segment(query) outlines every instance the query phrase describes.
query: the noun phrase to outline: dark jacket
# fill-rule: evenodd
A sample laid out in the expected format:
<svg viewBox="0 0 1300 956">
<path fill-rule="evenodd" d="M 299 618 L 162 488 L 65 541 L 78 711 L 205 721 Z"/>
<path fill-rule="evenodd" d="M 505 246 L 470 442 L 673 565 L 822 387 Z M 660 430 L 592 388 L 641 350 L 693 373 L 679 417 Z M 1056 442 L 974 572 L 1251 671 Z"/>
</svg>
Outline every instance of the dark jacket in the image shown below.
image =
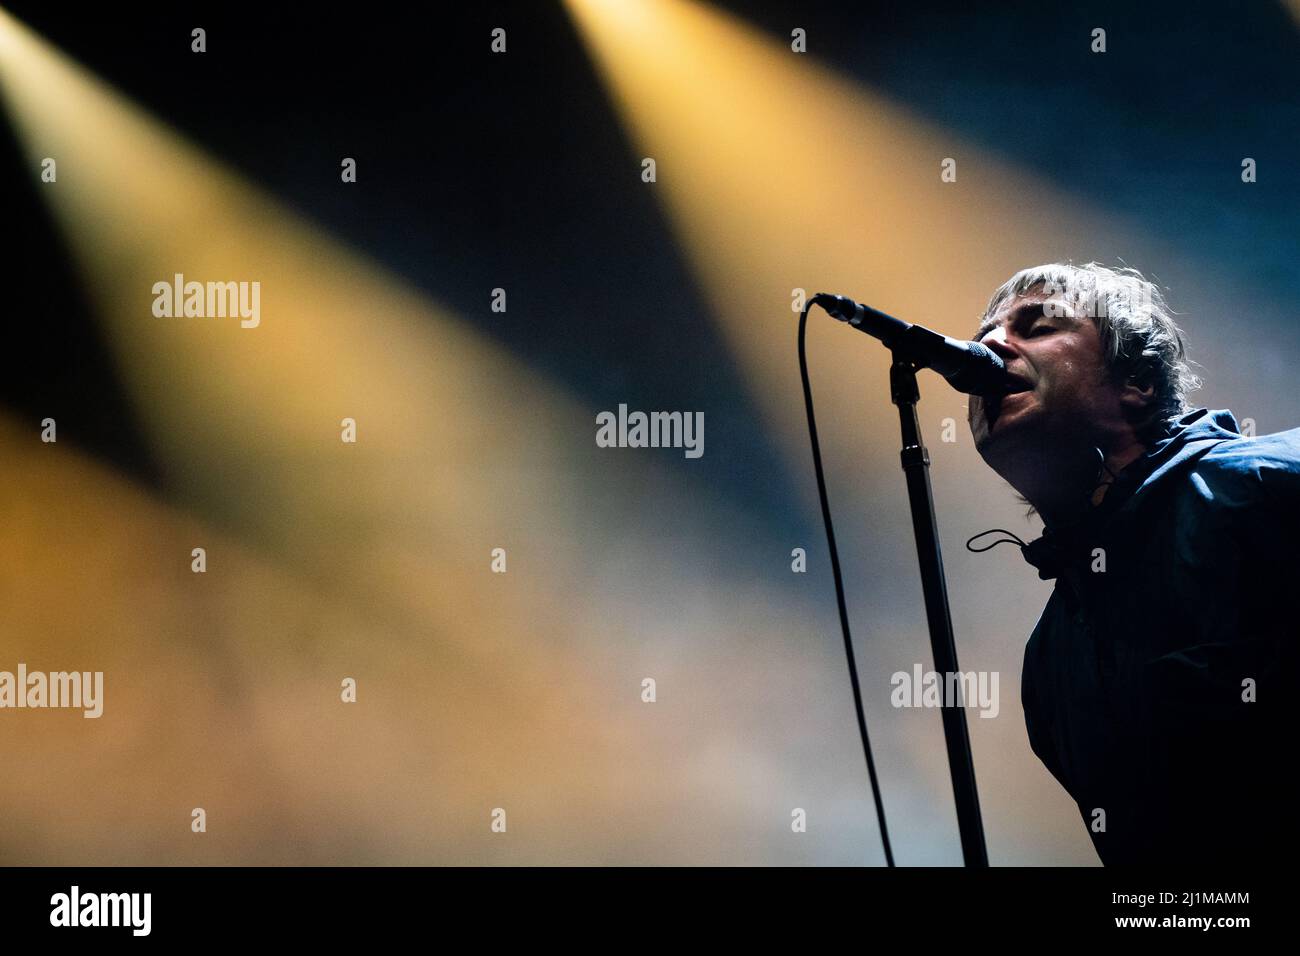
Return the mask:
<svg viewBox="0 0 1300 956">
<path fill-rule="evenodd" d="M 1021 695 L 1031 747 L 1075 801 L 1104 864 L 1169 863 L 1248 864 L 1270 859 L 1292 861 L 1300 847 L 1297 826 L 1295 682 L 1300 625 L 1295 609 L 1300 582 L 1300 429 L 1254 438 L 1242 437 L 1231 411 L 1198 409 L 1170 424 L 1170 433 L 1122 472 L 1087 518 L 1067 528 L 1050 529 L 1022 550 L 1044 579 L 1058 578 L 1053 592 L 1026 646 Z"/>
</svg>

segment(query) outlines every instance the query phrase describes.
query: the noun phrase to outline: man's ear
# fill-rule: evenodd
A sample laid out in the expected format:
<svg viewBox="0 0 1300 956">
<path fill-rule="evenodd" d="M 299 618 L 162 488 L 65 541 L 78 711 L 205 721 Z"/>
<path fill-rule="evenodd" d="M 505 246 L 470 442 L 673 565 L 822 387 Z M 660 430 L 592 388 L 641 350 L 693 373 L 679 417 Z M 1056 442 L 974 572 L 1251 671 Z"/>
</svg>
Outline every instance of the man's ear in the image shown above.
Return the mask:
<svg viewBox="0 0 1300 956">
<path fill-rule="evenodd" d="M 1139 413 L 1151 406 L 1155 399 L 1155 387 L 1145 376 L 1139 374 L 1130 376 L 1123 387 L 1120 398 L 1123 406 L 1131 412 Z"/>
</svg>

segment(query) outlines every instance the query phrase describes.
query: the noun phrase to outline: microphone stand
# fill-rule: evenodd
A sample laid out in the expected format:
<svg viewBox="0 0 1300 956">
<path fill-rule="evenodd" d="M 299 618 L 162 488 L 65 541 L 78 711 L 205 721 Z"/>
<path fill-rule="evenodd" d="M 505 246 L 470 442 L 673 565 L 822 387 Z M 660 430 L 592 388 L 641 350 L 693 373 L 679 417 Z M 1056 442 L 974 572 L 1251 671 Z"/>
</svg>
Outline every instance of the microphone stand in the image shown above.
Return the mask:
<svg viewBox="0 0 1300 956">
<path fill-rule="evenodd" d="M 902 438 L 901 461 L 906 478 L 935 670 L 942 676 L 958 672 L 958 666 L 929 473 L 930 457 L 922 442 L 916 406 L 920 396 L 916 376 L 917 364 L 905 356 L 906 345 L 898 340 L 890 347 L 893 360 L 890 371 L 891 400 L 898 408 Z M 941 712 L 964 861 L 967 867 L 989 867 L 963 700 L 949 703 L 944 693 Z M 954 683 L 960 692 L 960 682 Z"/>
</svg>

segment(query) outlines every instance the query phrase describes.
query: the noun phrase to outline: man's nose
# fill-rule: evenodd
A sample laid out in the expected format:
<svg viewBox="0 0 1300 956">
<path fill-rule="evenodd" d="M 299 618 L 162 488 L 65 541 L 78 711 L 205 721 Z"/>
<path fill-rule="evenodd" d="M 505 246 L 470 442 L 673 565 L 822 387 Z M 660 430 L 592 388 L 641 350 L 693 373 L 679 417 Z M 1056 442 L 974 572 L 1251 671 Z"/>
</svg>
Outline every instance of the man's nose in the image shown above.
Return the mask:
<svg viewBox="0 0 1300 956">
<path fill-rule="evenodd" d="M 1018 356 L 1017 350 L 1007 342 L 1005 328 L 997 327 L 984 336 L 980 341 L 992 351 L 1005 361 Z"/>
</svg>

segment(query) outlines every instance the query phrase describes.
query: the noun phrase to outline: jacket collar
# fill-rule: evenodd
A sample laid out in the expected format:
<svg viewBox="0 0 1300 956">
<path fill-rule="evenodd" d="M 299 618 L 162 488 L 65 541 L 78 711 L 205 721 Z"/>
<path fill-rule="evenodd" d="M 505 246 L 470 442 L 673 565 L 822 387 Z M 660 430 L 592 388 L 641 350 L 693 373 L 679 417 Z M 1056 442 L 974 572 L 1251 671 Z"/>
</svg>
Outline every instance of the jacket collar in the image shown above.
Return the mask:
<svg viewBox="0 0 1300 956">
<path fill-rule="evenodd" d="M 1040 579 L 1047 580 L 1058 577 L 1066 567 L 1088 556 L 1097 539 L 1098 525 L 1138 497 L 1144 497 L 1147 492 L 1184 463 L 1195 460 L 1220 442 L 1241 437 L 1232 411 L 1199 408 L 1169 422 L 1164 436 L 1152 444 L 1148 451 L 1121 470 L 1098 506 L 1086 503 L 1074 521 L 1045 528 L 1041 536 L 1021 548 L 1024 559 L 1037 570 Z"/>
</svg>

